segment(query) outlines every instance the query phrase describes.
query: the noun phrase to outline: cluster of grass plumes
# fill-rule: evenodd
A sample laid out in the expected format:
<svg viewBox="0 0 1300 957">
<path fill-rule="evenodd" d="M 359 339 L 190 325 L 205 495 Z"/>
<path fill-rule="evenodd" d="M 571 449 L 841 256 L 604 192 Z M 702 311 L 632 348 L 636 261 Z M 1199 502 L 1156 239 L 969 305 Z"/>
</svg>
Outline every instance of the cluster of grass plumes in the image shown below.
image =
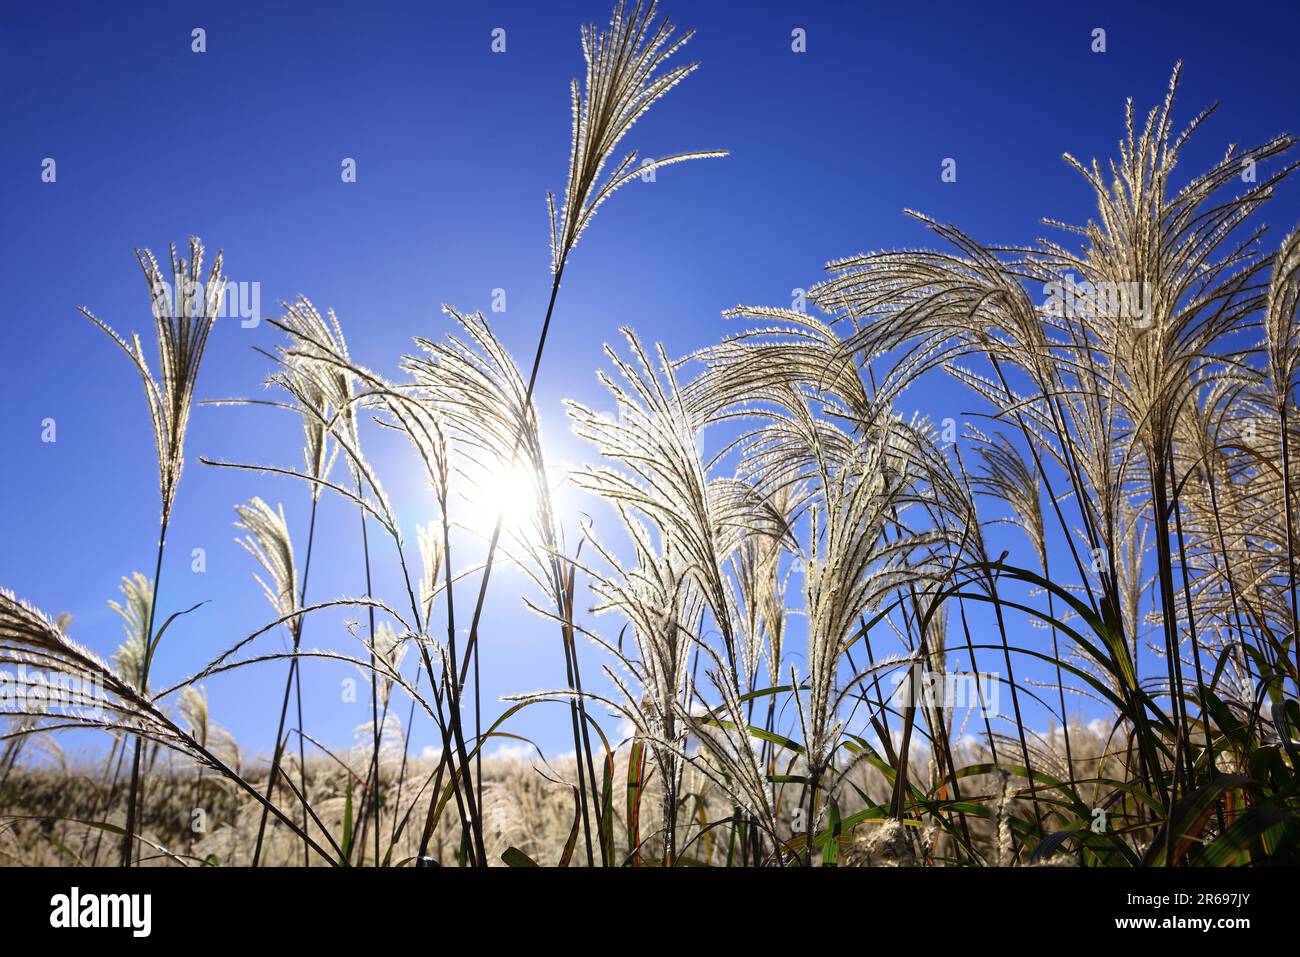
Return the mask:
<svg viewBox="0 0 1300 957">
<path fill-rule="evenodd" d="M 563 273 L 596 208 L 646 167 L 613 155 L 632 123 L 695 67 L 664 65 L 684 41 L 647 6 L 617 8 L 607 32 L 583 31 L 586 83 L 573 85 L 572 149 L 562 205 L 550 201 L 551 292 L 530 366 L 517 362 L 482 315 L 448 308 L 449 336 L 417 340 L 392 377 L 353 360 L 339 319 L 304 298 L 285 305 L 263 400 L 301 420 L 303 465 L 200 461 L 296 485 L 312 508 L 305 533 L 259 497 L 236 507 L 237 525 L 272 617 L 181 683 L 154 688 L 150 668 L 165 630 L 185 627 L 183 611 L 156 625 L 163 553 L 200 358 L 220 297 L 220 257 L 200 297 L 169 301 L 152 255 L 141 254 L 158 324 L 162 380 L 150 374 L 140 345 L 117 338 L 143 376 L 158 447 L 163 513 L 154 575 L 124 578 L 119 611 L 127 639 L 109 666 L 70 641 L 67 628 L 0 592 L 0 660 L 94 677 L 97 707 L 59 722 L 33 709 L 6 732 L 0 771 L 11 850 L 102 864 L 101 835 L 122 835 L 120 860 L 190 864 L 679 866 L 1252 864 L 1300 856 L 1300 689 L 1294 508 L 1300 238 L 1269 245 L 1255 215 L 1290 171 L 1288 135 L 1225 159 L 1176 187 L 1175 161 L 1208 112 L 1176 135 L 1171 92 L 1139 130 L 1130 104 L 1118 161 L 1077 167 L 1097 196 L 1098 219 L 1070 230 L 1075 243 L 993 248 L 921 216 L 946 248 L 872 253 L 836 262 L 808 297 L 816 312 L 745 306 L 734 315 L 762 324 L 679 360 L 625 329 L 623 346 L 607 348 L 609 410 L 569 403 L 569 421 L 597 459 L 569 476 L 615 519 L 612 532 L 556 508 L 534 394 Z M 485 702 L 479 654 L 492 569 L 506 561 L 523 571 L 540 635 L 552 635 L 565 683 Z M 246 667 L 284 669 L 271 760 L 248 766 L 209 716 L 202 682 L 232 680 Z M 370 688 L 364 743 L 333 751 L 303 722 L 303 668 L 359 667 Z M 24 744 L 67 723 L 113 734 L 108 760 L 58 796 L 19 756 Z M 310 591 L 318 502 L 328 494 L 356 508 L 355 594 L 323 599 Z M 365 448 L 381 428 L 406 438 L 428 482 L 429 521 L 405 529 Z M 939 375 L 966 387 L 983 417 L 962 436 L 896 410 L 907 387 Z M 557 701 L 568 710 L 572 756 L 547 764 L 486 757 L 498 742 L 525 740 L 530 709 Z M 317 649 L 330 609 L 349 611 L 347 651 Z M 484 553 L 467 547 L 465 509 L 495 513 Z M 199 283 L 202 247 L 194 240 L 189 261 L 172 256 L 177 286 Z M 412 748 L 417 715 L 436 729 L 436 758 Z M 201 810 L 210 822 L 201 839 L 177 824 Z M 1081 726 L 1080 698 L 1108 719 Z M 506 517 L 501 479 L 519 501 Z"/>
<path fill-rule="evenodd" d="M 0 792 L 8 817 L 0 833 L 0 866 L 98 866 L 115 859 L 115 836 L 125 824 L 128 798 L 121 752 L 101 760 L 66 755 L 55 737 L 44 733 L 32 739 L 34 761 L 17 766 Z M 278 822 L 263 830 L 260 803 L 219 775 L 196 775 L 189 764 L 163 748 L 147 752 L 141 776 L 141 832 L 148 840 L 136 863 L 151 866 L 249 866 L 253 861 L 259 832 L 264 830 L 260 861 L 269 867 L 299 864 L 302 840 Z M 484 837 L 492 865 L 502 866 L 520 854 L 543 864 L 581 866 L 570 845 L 577 766 L 572 755 L 549 761 L 506 751 L 484 759 Z M 352 810 L 372 760 L 368 749 L 362 746 L 310 758 L 302 769 L 291 759 L 287 773 L 306 782 L 306 794 L 324 829 L 312 823 L 313 838 L 325 845 L 326 831 L 350 847 L 352 866 L 366 866 L 364 820 Z M 727 816 L 731 799 L 705 776 L 688 770 L 683 783 L 699 808 L 678 830 L 693 862 L 721 866 L 728 860 L 727 835 L 700 822 Z M 947 841 L 938 831 L 916 829 L 909 840 L 889 842 L 896 859 L 880 853 L 879 820 L 844 841 L 844 866 L 926 866 L 944 860 Z M 660 788 L 651 782 L 646 808 L 630 830 L 625 806 L 613 808 L 613 846 L 631 861 L 633 848 L 651 860 L 664 852 Z M 380 802 L 395 825 L 421 813 L 423 797 L 400 786 L 404 777 L 401 756 L 390 752 L 379 761 Z M 888 783 L 871 769 L 858 765 L 844 779 L 869 797 L 863 799 L 846 787 L 844 811 L 853 815 L 888 796 Z M 233 740 L 214 728 L 222 739 L 215 748 L 258 791 L 266 790 L 270 761 L 243 758 Z M 429 840 L 428 855 L 442 866 L 455 866 L 462 848 L 459 824 L 444 818 Z M 1088 756 L 1083 767 L 1100 774 L 1107 730 L 1098 724 L 1073 728 L 1077 744 Z M 405 830 L 393 840 L 385 836 L 385 866 L 406 866 L 415 862 L 420 836 Z M 974 840 L 996 859 L 998 824 L 996 816 L 977 827 Z M 416 778 L 428 777 L 436 769 L 437 759 L 413 755 L 404 770 Z M 987 760 L 987 750 L 968 743 L 962 750 L 967 762 Z M 626 779 L 629 755 L 626 748 L 615 758 L 614 775 Z M 782 799 L 787 810 L 799 806 L 798 788 L 790 788 Z M 996 793 L 1000 779 L 992 775 L 982 784 Z M 634 832 L 655 835 L 645 841 L 629 840 Z M 781 831 L 786 840 L 798 837 L 788 824 Z M 1023 801 L 1007 812 L 1024 817 Z M 922 771 L 927 758 L 920 754 L 915 769 Z"/>
<path fill-rule="evenodd" d="M 267 828 L 261 825 L 262 805 L 214 774 L 197 777 L 186 762 L 170 758 L 167 752 L 147 753 L 141 780 L 141 831 L 149 841 L 136 862 L 157 866 L 250 866 L 255 856 L 268 867 L 302 864 L 301 837 L 274 821 Z M 0 860 L 9 865 L 100 865 L 113 862 L 110 845 L 126 820 L 128 797 L 124 779 L 113 777 L 114 765 L 67 758 L 45 739 L 37 762 L 16 768 L 7 782 L 4 798 L 10 821 L 0 833 Z M 569 832 L 572 804 L 568 790 L 512 756 L 488 758 L 485 763 L 486 806 L 485 839 L 496 860 L 510 846 L 526 847 L 543 859 L 557 859 Z M 323 845 L 332 837 L 351 847 L 351 864 L 365 866 L 366 822 L 353 811 L 371 760 L 369 750 L 360 747 L 309 759 L 302 769 L 292 757 L 284 765 L 295 781 L 306 781 L 306 796 L 316 813 L 310 832 Z M 424 800 L 412 790 L 399 794 L 400 760 L 390 754 L 380 761 L 380 789 L 384 809 L 393 813 L 393 823 L 419 815 Z M 429 841 L 432 858 L 454 865 L 460 844 L 459 826 L 445 819 Z M 419 833 L 403 832 L 394 841 L 383 835 L 390 865 L 410 865 L 420 840 Z M 246 780 L 258 791 L 266 790 L 270 768 L 265 760 L 243 770 Z M 428 777 L 437 762 L 414 756 L 407 770 Z M 548 776 L 572 771 L 572 761 L 544 769 Z"/>
</svg>

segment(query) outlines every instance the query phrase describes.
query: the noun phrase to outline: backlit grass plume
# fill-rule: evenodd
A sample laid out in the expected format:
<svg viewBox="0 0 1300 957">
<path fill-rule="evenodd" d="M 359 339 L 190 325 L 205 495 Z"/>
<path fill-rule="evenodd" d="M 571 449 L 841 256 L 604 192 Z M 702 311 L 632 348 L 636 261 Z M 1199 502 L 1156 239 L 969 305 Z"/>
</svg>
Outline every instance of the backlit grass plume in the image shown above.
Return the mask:
<svg viewBox="0 0 1300 957">
<path fill-rule="evenodd" d="M 137 250 L 136 257 L 148 287 L 157 340 L 159 364 L 157 375 L 150 369 L 138 334 L 132 334 L 130 343 L 83 306 L 80 311 L 114 340 L 133 362 L 143 381 L 156 443 L 163 522 L 167 523 L 183 468 L 185 436 L 194 399 L 197 379 L 207 340 L 221 310 L 226 280 L 222 273 L 222 253 L 217 254 L 205 278 L 203 271 L 204 248 L 198 238 L 189 240 L 189 260 L 179 257 L 173 245 L 170 250 L 170 272 L 166 274 L 150 250 Z"/>
<path fill-rule="evenodd" d="M 248 502 L 235 508 L 239 520 L 235 527 L 246 533 L 237 539 L 238 544 L 260 565 L 267 577 L 255 576 L 267 600 L 278 615 L 285 617 L 293 615 L 298 603 L 298 579 L 290 537 L 282 506 L 274 510 L 262 500 L 255 497 Z M 292 618 L 291 629 L 296 634 L 301 617 Z"/>
<path fill-rule="evenodd" d="M 661 167 L 694 159 L 725 156 L 725 151 L 686 152 L 636 163 L 637 151 L 628 152 L 603 181 L 600 175 L 633 124 L 659 99 L 697 68 L 696 62 L 661 70 L 666 61 L 692 37 L 689 32 L 673 40 L 674 27 L 666 18 L 655 24 L 656 3 L 652 1 L 631 6 L 622 1 L 614 10 L 607 32 L 599 32 L 593 24 L 582 28 L 582 48 L 586 66 L 584 82 L 571 82 L 572 140 L 569 173 L 562 205 L 557 213 L 553 197 L 548 194 L 551 230 L 552 270 L 561 274 L 567 257 L 598 209 L 615 191 L 643 174 L 648 174 Z"/>
</svg>

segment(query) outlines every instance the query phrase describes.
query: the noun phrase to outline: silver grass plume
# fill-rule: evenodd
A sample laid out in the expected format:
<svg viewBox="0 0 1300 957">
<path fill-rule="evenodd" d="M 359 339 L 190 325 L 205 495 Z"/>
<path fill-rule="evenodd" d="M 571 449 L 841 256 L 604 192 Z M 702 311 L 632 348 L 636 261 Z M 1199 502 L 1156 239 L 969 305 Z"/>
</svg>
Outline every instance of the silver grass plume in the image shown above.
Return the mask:
<svg viewBox="0 0 1300 957">
<path fill-rule="evenodd" d="M 1264 323 L 1268 373 L 1270 383 L 1280 410 L 1288 402 L 1300 368 L 1300 324 L 1297 320 L 1297 309 L 1300 305 L 1300 228 L 1284 239 L 1274 258 L 1272 275 L 1268 292 Z"/>
<path fill-rule="evenodd" d="M 209 705 L 206 689 L 202 686 L 189 685 L 182 689 L 180 696 L 180 711 L 182 719 L 189 728 L 189 733 L 202 747 L 207 747 L 209 738 Z"/>
<path fill-rule="evenodd" d="M 674 856 L 677 799 L 682 783 L 689 729 L 682 718 L 684 708 L 689 713 L 693 684 L 688 662 L 697 641 L 704 605 L 687 570 L 682 551 L 666 539 L 659 553 L 651 531 L 624 506 L 613 503 L 634 546 L 635 563 L 624 563 L 587 531 L 587 540 L 614 572 L 605 575 L 588 568 L 595 603 L 591 613 L 616 612 L 630 624 L 634 651 L 626 648 L 622 636 L 614 643 L 586 629 L 579 629 L 612 656 L 620 671 L 604 665 L 602 671 L 623 698 L 621 702 L 586 690 L 584 697 L 610 706 L 625 717 L 648 746 L 659 777 L 665 835 L 665 848 L 669 857 Z M 511 700 L 572 699 L 579 693 L 572 690 L 511 696 Z"/>
<path fill-rule="evenodd" d="M 786 592 L 789 570 L 782 568 L 782 558 L 793 541 L 791 519 L 797 508 L 798 490 L 783 486 L 774 492 L 766 504 L 770 512 L 770 524 L 766 527 L 759 526 L 745 532 L 729 561 L 730 577 L 735 594 L 734 605 L 741 638 L 743 677 L 752 690 L 760 669 L 760 659 L 765 657 L 768 664 L 767 674 L 773 685 L 779 684 L 787 617 Z"/>
<path fill-rule="evenodd" d="M 376 658 L 375 669 L 357 667 L 368 681 L 372 674 L 377 677 L 377 688 L 379 705 L 383 708 L 387 706 L 394 683 L 394 676 L 398 674 L 408 648 L 409 633 L 398 633 L 389 622 L 380 622 L 377 626 L 370 647 Z"/>
<path fill-rule="evenodd" d="M 146 633 L 153 597 L 153 586 L 141 572 L 135 572 L 129 577 L 124 577 L 119 588 L 123 596 L 122 603 L 111 600 L 107 604 L 122 619 L 125 639 L 113 656 L 113 662 L 118 671 L 140 691 L 147 693 L 148 660 L 150 655 L 149 638 Z"/>
<path fill-rule="evenodd" d="M 673 40 L 674 26 L 665 19 L 654 25 L 656 4 L 639 2 L 633 7 L 622 1 L 614 9 L 607 33 L 599 32 L 593 24 L 582 29 L 582 46 L 586 67 L 584 82 L 571 81 L 572 140 L 568 179 L 562 204 L 557 213 L 554 197 L 548 193 L 553 273 L 560 273 L 569 254 L 601 204 L 617 190 L 639 176 L 661 167 L 693 159 L 726 156 L 724 151 L 685 152 L 638 164 L 636 151 L 629 152 L 602 181 L 602 172 L 630 128 L 652 105 L 699 66 L 693 62 L 659 72 L 664 63 L 692 37 L 691 31 Z"/>
<path fill-rule="evenodd" d="M 1047 557 L 1046 529 L 1042 509 L 1037 476 L 1012 442 L 999 432 L 990 436 L 971 428 L 971 433 L 976 442 L 975 449 L 983 468 L 971 480 L 976 489 L 1005 502 L 1011 510 L 1012 518 L 995 520 L 1015 525 L 1024 531 L 1041 566 L 1045 565 Z"/>
<path fill-rule="evenodd" d="M 354 448 L 359 444 L 353 378 L 347 368 L 329 360 L 335 354 L 344 360 L 348 358 L 347 345 L 337 318 L 331 309 L 323 318 L 306 296 L 300 296 L 296 302 L 282 304 L 285 311 L 281 321 L 290 334 L 290 345 L 278 347 L 279 370 L 268 380 L 290 394 L 301 417 L 304 433 L 304 461 L 307 475 L 327 480 L 340 448 L 330 440 L 336 429 Z M 312 496 L 318 497 L 322 486 L 318 483 L 312 486 Z M 327 343 L 331 350 L 326 354 L 314 342 Z"/>
<path fill-rule="evenodd" d="M 749 733 L 750 720 L 734 682 L 726 676 L 727 665 L 712 647 L 700 641 L 699 648 L 714 664 L 705 673 L 722 703 L 701 713 L 697 708 L 679 704 L 679 717 L 701 746 L 695 753 L 681 756 L 722 789 L 735 804 L 739 805 L 772 840 L 775 847 L 780 845 L 772 791 L 758 739 Z"/>
<path fill-rule="evenodd" d="M 585 466 L 572 473 L 575 484 L 617 506 L 621 512 L 635 512 L 651 522 L 665 544 L 680 553 L 676 558 L 706 604 L 723 642 L 736 681 L 740 669 L 737 626 L 731 587 L 725 565 L 748 531 L 768 519 L 764 501 L 750 484 L 730 477 L 712 478 L 711 463 L 703 458 L 700 433 L 711 421 L 704 403 L 678 384 L 675 368 L 661 347 L 656 351 L 660 373 L 634 333 L 623 330 L 635 361 L 625 361 L 607 345 L 606 354 L 619 370 L 623 385 L 602 372 L 598 375 L 617 403 L 617 417 L 599 414 L 578 403 L 567 403 L 575 434 L 595 445 L 602 457 L 620 466 Z"/>
<path fill-rule="evenodd" d="M 1132 100 L 1126 107 L 1126 135 L 1108 185 L 1095 161 L 1088 168 L 1067 155 L 1066 160 L 1086 178 L 1097 194 L 1099 221 L 1074 230 L 1087 238 L 1087 249 L 1080 257 L 1052 247 L 1041 259 L 1059 272 L 1074 271 L 1095 288 L 1125 289 L 1136 283 L 1146 300 L 1138 322 L 1127 309 L 1083 309 L 1066 318 L 1081 326 L 1091 347 L 1114 365 L 1101 373 L 1110 381 L 1113 397 L 1134 429 L 1142 448 L 1161 469 L 1174 433 L 1176 411 L 1197 382 L 1217 341 L 1242 326 L 1262 302 L 1252 287 L 1266 261 L 1258 256 L 1258 229 L 1240 238 L 1236 235 L 1295 165 L 1291 163 L 1229 200 L 1221 192 L 1239 185 L 1243 160 L 1261 161 L 1288 151 L 1296 141 L 1285 135 L 1242 153 L 1231 147 L 1220 162 L 1175 192 L 1170 179 L 1184 145 L 1213 111 L 1213 106 L 1197 115 L 1180 135 L 1173 132 L 1172 111 L 1182 66 L 1175 67 L 1164 102 L 1149 113 L 1142 133 L 1136 133 Z"/>
<path fill-rule="evenodd" d="M 620 508 L 625 527 L 633 541 L 637 564 L 622 568 L 611 553 L 592 538 L 595 548 L 617 571 L 612 575 L 594 575 L 591 587 L 597 601 L 591 612 L 617 611 L 630 622 L 636 657 L 602 641 L 641 689 L 639 694 L 629 689 L 619 675 L 609 674 L 633 707 L 629 715 L 644 738 L 673 750 L 684 746 L 684 732 L 678 720 L 681 707 L 690 701 L 689 655 L 700 623 L 701 602 L 686 573 L 681 552 L 669 543 L 657 554 L 650 533 L 643 524 Z M 665 759 L 660 762 L 666 780 L 674 780 L 678 766 L 675 754 L 655 752 Z"/>
<path fill-rule="evenodd" d="M 442 537 L 435 522 L 430 522 L 426 525 L 416 525 L 417 543 L 422 565 L 421 574 L 418 583 L 418 598 L 424 619 L 427 622 L 432 612 L 433 601 L 443 587 L 441 577 L 444 558 L 444 545 Z"/>
<path fill-rule="evenodd" d="M 298 585 L 292 545 L 282 506 L 275 510 L 259 498 L 255 497 L 245 504 L 234 506 L 238 517 L 235 527 L 248 533 L 235 540 L 261 566 L 266 575 L 265 579 L 259 574 L 254 575 L 268 601 L 279 616 L 291 616 L 298 608 Z M 290 623 L 290 630 L 295 636 L 300 632 L 301 617 L 297 617 Z"/>
<path fill-rule="evenodd" d="M 409 418 L 414 410 L 408 397 L 386 379 L 352 360 L 336 316 L 329 310 L 327 322 L 304 296 L 296 304 L 286 306 L 284 319 L 266 321 L 290 335 L 291 341 L 277 356 L 281 366 L 294 372 L 281 382 L 297 384 L 296 410 L 325 426 L 325 433 L 333 438 L 334 450 L 324 462 L 324 472 L 335 455 L 342 454 L 358 489 L 354 492 L 322 477 L 312 466 L 319 460 L 310 441 L 306 450 L 310 474 L 273 467 L 203 460 L 206 464 L 288 475 L 309 481 L 314 493 L 326 486 L 379 521 L 387 533 L 400 545 L 402 541 L 401 529 L 375 470 L 361 451 L 358 423 L 359 411 L 362 407 L 392 413 L 402 427 L 410 430 Z M 366 487 L 375 495 L 373 503 L 363 492 Z M 325 405 L 319 408 L 312 399 L 313 395 Z"/>
<path fill-rule="evenodd" d="M 156 377 L 147 363 L 139 335 L 133 333 L 130 344 L 83 306 L 79 311 L 112 338 L 132 360 L 143 381 L 156 442 L 163 522 L 167 523 L 184 464 L 183 447 L 201 361 L 209 334 L 221 310 L 226 280 L 221 273 L 222 255 L 219 251 L 205 280 L 202 272 L 204 248 L 196 236 L 189 241 L 189 260 L 178 257 L 174 244 L 170 249 L 170 283 L 151 250 L 136 250 L 136 256 L 149 289 L 159 352 L 159 371 Z"/>
<path fill-rule="evenodd" d="M 837 742 L 841 725 L 837 713 L 842 693 L 837 684 L 840 661 L 862 613 L 877 606 L 889 593 L 932 579 L 940 569 L 930 561 L 932 551 L 948 539 L 945 530 L 913 530 L 902 516 L 931 476 L 918 467 L 925 461 L 914 445 L 924 441 L 924 434 L 887 420 L 873 433 L 854 439 L 827 420 L 814 417 L 804 401 L 791 402 L 787 415 L 772 417 L 777 439 L 755 445 L 760 462 L 772 455 L 773 471 L 792 471 L 811 488 L 807 545 L 802 555 L 803 599 L 808 621 L 806 695 L 796 695 L 797 714 L 803 733 L 807 759 L 815 774 L 824 769 Z M 885 534 L 893 528 L 897 533 L 892 539 Z"/>
</svg>

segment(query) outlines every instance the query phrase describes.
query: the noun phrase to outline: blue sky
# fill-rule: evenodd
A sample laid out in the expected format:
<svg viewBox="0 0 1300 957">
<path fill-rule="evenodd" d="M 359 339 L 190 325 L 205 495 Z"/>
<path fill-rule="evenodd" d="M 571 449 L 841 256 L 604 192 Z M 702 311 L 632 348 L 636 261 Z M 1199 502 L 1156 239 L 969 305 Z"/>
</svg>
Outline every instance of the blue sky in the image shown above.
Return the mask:
<svg viewBox="0 0 1300 957">
<path fill-rule="evenodd" d="M 131 366 L 75 309 L 83 304 L 121 331 L 151 332 L 145 290 L 130 251 L 197 236 L 225 255 L 231 281 L 260 283 L 263 313 L 302 293 L 338 312 L 357 360 L 391 374 L 413 335 L 439 336 L 449 328 L 438 305 L 488 310 L 493 288 L 507 290 L 507 311 L 491 318 L 518 355 L 531 352 L 549 288 L 545 191 L 563 189 L 569 137 L 567 83 L 581 69 L 578 24 L 609 17 L 605 0 L 570 4 L 6 4 L 0 17 L 0 292 L 3 296 L 0 583 L 51 613 L 72 612 L 74 636 L 107 656 L 122 637 L 107 605 L 123 574 L 152 569 L 157 519 L 156 468 L 143 395 Z M 1222 108 L 1188 150 L 1189 173 L 1218 158 L 1225 146 L 1300 129 L 1293 49 L 1298 13 L 1195 3 L 1169 14 L 1117 4 L 1006 6 L 667 2 L 661 10 L 698 34 L 684 53 L 703 67 L 636 126 L 627 144 L 650 157 L 688 149 L 727 148 L 730 158 L 664 169 L 653 184 L 634 183 L 599 213 L 567 272 L 537 394 L 555 465 L 585 457 L 563 420 L 561 398 L 603 401 L 592 373 L 621 324 L 679 354 L 714 341 L 732 327 L 719 313 L 739 303 L 789 304 L 792 289 L 813 284 L 826 261 L 869 249 L 931 244 L 903 207 L 955 222 L 986 242 L 1027 242 L 1048 232 L 1041 217 L 1083 222 L 1092 212 L 1087 189 L 1060 154 L 1109 158 L 1122 131 L 1123 98 L 1133 95 L 1142 114 L 1162 97 L 1174 61 L 1185 61 L 1180 121 L 1217 98 Z M 293 529 L 305 531 L 307 502 L 300 486 L 200 466 L 198 456 L 297 464 L 298 427 L 271 410 L 196 409 L 163 578 L 161 612 L 211 602 L 170 630 L 154 670 L 159 683 L 180 678 L 268 618 L 247 557 L 234 543 L 233 506 L 255 494 L 284 503 Z M 484 650 L 486 698 L 563 683 L 555 632 L 519 610 L 517 575 L 495 579 Z M 198 385 L 203 398 L 258 394 L 276 331 L 223 322 L 216 327 Z M 209 683 L 214 718 L 252 749 L 268 747 L 283 678 L 279 665 Z M 311 592 L 319 597 L 360 590 L 355 510 L 327 502 Z M 321 665 L 306 680 L 308 725 L 326 741 L 346 741 L 369 707 L 338 705 L 339 669 Z M 377 436 L 369 446 L 406 521 L 434 517 L 419 475 L 391 440 Z M 962 415 L 974 400 L 938 382 L 903 400 L 937 417 Z M 567 721 L 556 707 L 512 727 L 552 752 L 566 748 Z M 1280 235 L 1300 221 L 1300 186 L 1289 182 L 1263 216 Z M 304 643 L 342 646 L 337 623 L 324 622 Z M 190 572 L 190 550 L 207 550 L 207 573 Z M 340 182 L 343 158 L 356 159 L 357 183 Z M 207 53 L 191 52 L 192 28 L 206 29 Z M 807 30 L 807 53 L 791 52 L 792 29 Z M 957 182 L 940 182 L 940 163 L 957 159 Z M 1106 29 L 1107 52 L 1090 52 L 1093 28 Z M 491 53 L 491 30 L 506 29 L 506 53 Z M 57 443 L 41 443 L 43 419 L 56 419 Z M 41 182 L 44 158 L 56 159 L 57 182 Z"/>
</svg>

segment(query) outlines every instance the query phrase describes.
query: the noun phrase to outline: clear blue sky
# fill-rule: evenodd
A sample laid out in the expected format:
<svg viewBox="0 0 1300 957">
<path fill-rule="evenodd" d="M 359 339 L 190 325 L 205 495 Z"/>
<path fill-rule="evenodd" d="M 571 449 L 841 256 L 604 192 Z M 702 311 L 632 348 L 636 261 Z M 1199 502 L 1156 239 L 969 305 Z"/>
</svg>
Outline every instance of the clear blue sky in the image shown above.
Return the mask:
<svg viewBox="0 0 1300 957">
<path fill-rule="evenodd" d="M 357 359 L 389 374 L 412 337 L 446 332 L 439 303 L 487 310 L 493 288 L 505 288 L 509 310 L 494 323 L 521 356 L 534 342 L 549 285 L 544 193 L 563 188 L 569 136 L 567 81 L 581 70 L 578 24 L 608 19 L 607 3 L 4 4 L 0 17 L 0 370 L 1 583 L 51 613 L 74 613 L 73 635 L 107 656 L 122 636 L 107 605 L 124 573 L 151 570 L 157 531 L 156 465 L 141 385 L 124 357 L 75 311 L 83 304 L 121 331 L 151 332 L 145 291 L 130 250 L 198 236 L 225 253 L 231 281 L 261 283 L 263 313 L 301 293 L 338 311 Z M 1217 98 L 1222 108 L 1188 151 L 1189 172 L 1218 157 L 1225 146 L 1300 129 L 1295 73 L 1296 8 L 1189 4 L 1168 13 L 1120 4 L 1060 4 L 668 3 L 661 10 L 698 34 L 684 53 L 703 67 L 636 126 L 628 143 L 650 157 L 687 149 L 728 148 L 730 158 L 662 170 L 655 184 L 633 184 L 600 212 L 567 273 L 538 393 L 556 465 L 584 456 L 563 421 L 560 398 L 602 401 L 593 377 L 602 345 L 625 323 L 678 354 L 714 341 L 729 329 L 719 312 L 738 303 L 788 304 L 792 288 L 812 285 L 826 260 L 870 249 L 931 242 L 900 210 L 915 207 L 992 242 L 1025 242 L 1046 233 L 1041 216 L 1080 222 L 1092 214 L 1086 187 L 1059 157 L 1113 156 L 1127 95 L 1144 111 L 1160 100 L 1175 60 L 1186 61 L 1180 121 Z M 293 528 L 305 531 L 306 501 L 301 486 L 203 467 L 198 455 L 285 464 L 300 462 L 296 423 L 272 411 L 201 407 L 194 415 L 162 589 L 162 613 L 211 599 L 168 633 L 155 669 L 159 683 L 177 679 L 268 618 L 246 555 L 234 545 L 233 505 L 255 494 L 284 503 Z M 518 610 L 518 578 L 496 580 L 484 654 L 487 698 L 563 683 L 555 632 Z M 214 718 L 252 749 L 268 747 L 284 670 L 279 665 L 209 683 Z M 202 398 L 257 394 L 267 366 L 252 348 L 274 346 L 277 332 L 219 322 L 199 381 Z M 328 503 L 312 590 L 317 597 L 361 590 L 355 510 Z M 339 668 L 309 667 L 307 724 L 328 742 L 346 742 L 369 708 L 338 705 Z M 370 444 L 407 522 L 434 517 L 420 478 L 389 440 Z M 558 711 L 513 725 L 552 752 L 567 748 L 567 722 Z M 973 407 L 967 395 L 940 385 L 907 399 L 940 418 Z M 1300 184 L 1288 183 L 1264 216 L 1279 236 L 1300 221 Z M 305 644 L 342 646 L 336 625 L 308 623 Z M 957 183 L 940 183 L 942 158 L 958 160 Z M 206 548 L 207 574 L 191 574 L 189 553 Z M 357 160 L 358 183 L 340 182 L 342 158 Z M 1092 28 L 1107 30 L 1107 53 L 1090 52 Z M 490 52 L 490 31 L 507 30 L 507 53 Z M 207 53 L 191 53 L 192 28 L 206 29 Z M 41 443 L 41 421 L 57 420 L 57 443 Z M 807 53 L 790 51 L 793 28 L 807 30 Z M 43 158 L 57 160 L 57 183 L 41 182 Z"/>
</svg>

